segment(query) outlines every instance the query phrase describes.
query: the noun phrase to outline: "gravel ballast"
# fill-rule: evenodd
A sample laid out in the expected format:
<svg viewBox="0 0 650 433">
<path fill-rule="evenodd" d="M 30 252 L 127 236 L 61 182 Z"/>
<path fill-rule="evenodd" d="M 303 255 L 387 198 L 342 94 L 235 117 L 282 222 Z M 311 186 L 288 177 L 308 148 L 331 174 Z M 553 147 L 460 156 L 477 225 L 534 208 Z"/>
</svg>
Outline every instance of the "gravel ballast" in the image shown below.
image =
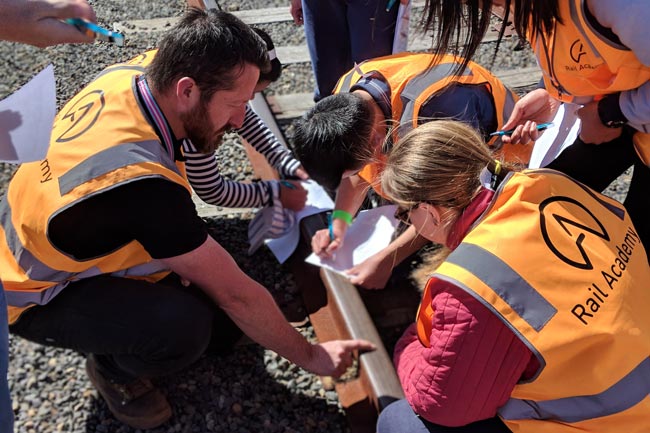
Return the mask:
<svg viewBox="0 0 650 433">
<path fill-rule="evenodd" d="M 156 381 L 168 396 L 175 414 L 168 423 L 150 431 L 161 433 L 183 432 L 276 432 L 283 433 L 306 432 L 347 432 L 346 421 L 335 392 L 324 387 L 319 379 L 255 344 L 239 345 L 231 355 L 221 357 L 206 355 L 184 372 Z M 15 431 L 23 433 L 70 432 L 107 432 L 126 433 L 138 431 L 115 420 L 86 377 L 83 356 L 73 351 L 41 346 L 11 335 L 9 378 L 16 420 Z M 155 46 L 160 32 L 126 33 L 126 47 L 119 48 L 110 44 L 70 45 L 41 49 L 0 41 L 0 54 L 4 60 L 0 68 L 0 100 L 15 91 L 49 63 L 54 64 L 57 83 L 57 102 L 59 106 L 72 96 L 106 66 L 128 59 Z M 247 254 L 246 228 L 252 212 L 235 212 L 206 219 L 212 234 L 233 256 L 241 268 L 269 289 L 284 310 L 300 311 L 300 297 L 294 280 L 287 267 L 280 266 L 267 249 L 262 249 L 250 258 Z M 183 0 L 138 2 L 123 0 L 108 0 L 93 4 L 100 24 L 110 28 L 116 22 L 177 16 L 185 9 Z M 229 137 L 219 151 L 222 172 L 231 179 L 252 179 L 252 169 L 237 138 Z M 297 64 L 285 67 L 282 78 L 268 90 L 274 94 L 309 92 L 314 88 L 309 64 Z M 260 25 L 272 35 L 276 46 L 304 44 L 303 30 L 291 22 Z M 529 51 L 511 51 L 514 41 L 505 41 L 500 54 L 495 60 L 494 70 L 533 66 L 535 62 Z M 264 0 L 241 0 L 221 3 L 223 8 L 231 11 L 274 7 L 289 7 L 288 1 Z M 620 200 L 626 190 L 629 174 L 615 182 L 609 192 Z M 0 163 L 0 195 L 16 167 Z M 487 44 L 478 55 L 479 62 L 489 66 L 494 46 Z M 299 329 L 308 339 L 314 339 L 313 330 L 308 325 Z M 412 37 L 422 37 L 412 30 Z M 415 10 L 413 23 L 419 18 Z"/>
</svg>

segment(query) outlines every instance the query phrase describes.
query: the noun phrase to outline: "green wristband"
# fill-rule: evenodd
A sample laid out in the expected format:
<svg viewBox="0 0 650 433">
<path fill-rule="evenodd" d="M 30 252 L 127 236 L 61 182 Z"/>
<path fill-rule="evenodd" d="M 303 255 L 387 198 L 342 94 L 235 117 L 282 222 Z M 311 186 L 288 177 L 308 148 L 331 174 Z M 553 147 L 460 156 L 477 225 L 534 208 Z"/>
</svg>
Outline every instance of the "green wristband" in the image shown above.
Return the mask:
<svg viewBox="0 0 650 433">
<path fill-rule="evenodd" d="M 352 215 L 348 212 L 344 210 L 337 210 L 339 209 L 332 211 L 332 219 L 340 219 L 347 223 L 348 226 L 352 225 L 353 219 Z"/>
</svg>

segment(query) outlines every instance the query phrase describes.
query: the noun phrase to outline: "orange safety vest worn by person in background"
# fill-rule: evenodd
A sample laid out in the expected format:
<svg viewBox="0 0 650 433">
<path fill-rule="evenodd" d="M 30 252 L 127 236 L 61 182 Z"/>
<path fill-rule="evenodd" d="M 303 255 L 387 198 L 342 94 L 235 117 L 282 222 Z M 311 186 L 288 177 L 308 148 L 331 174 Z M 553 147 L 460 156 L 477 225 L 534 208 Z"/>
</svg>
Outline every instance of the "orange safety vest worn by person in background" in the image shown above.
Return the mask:
<svg viewBox="0 0 650 433">
<path fill-rule="evenodd" d="M 585 103 L 593 99 L 597 100 L 608 94 L 637 88 L 650 79 L 650 67 L 643 65 L 631 50 L 622 45 L 617 45 L 609 40 L 605 40 L 592 29 L 585 17 L 586 2 L 582 0 L 559 1 L 559 14 L 565 23 L 556 22 L 551 35 L 539 34 L 536 39 L 529 35 L 529 39 L 544 73 L 545 88 L 555 97 L 565 102 Z M 637 152 L 646 165 L 650 166 L 650 133 L 636 132 L 633 137 Z"/>
<path fill-rule="evenodd" d="M 517 99 L 517 95 L 505 87 L 501 81 L 480 65 L 470 61 L 462 76 L 453 75 L 462 59 L 449 55 L 442 56 L 434 63 L 435 56 L 431 54 L 400 53 L 363 62 L 340 78 L 334 93 L 347 92 L 367 74 L 372 74 L 388 84 L 390 91 L 390 100 L 392 112 L 392 120 L 400 127 L 393 130 L 393 142 L 397 142 L 399 138 L 423 121 L 419 117 L 420 109 L 438 93 L 453 84 L 485 85 L 492 96 L 496 113 L 497 130 L 501 129 L 504 122 L 508 119 Z M 496 156 L 501 156 L 507 161 L 527 165 L 532 151 L 532 142 L 528 145 L 503 144 L 498 137 L 494 137 L 488 144 L 497 151 Z M 386 160 L 367 164 L 358 174 L 373 187 L 378 193 L 382 194 L 378 180 Z"/>
<path fill-rule="evenodd" d="M 528 170 L 521 173 L 509 174 L 498 189 L 490 205 L 473 226 L 460 244 L 437 270 L 427 285 L 417 319 L 418 338 L 428 347 L 434 312 L 431 307 L 432 292 L 440 280 L 451 283 L 471 294 L 501 319 L 532 352 L 541 367 L 532 377 L 516 385 L 507 403 L 499 411 L 499 415 L 514 433 L 576 433 L 647 432 L 650 425 L 650 283 L 650 272 L 644 248 L 626 211 L 618 202 L 593 191 L 562 174 L 551 170 Z"/>
<path fill-rule="evenodd" d="M 89 260 L 78 260 L 57 249 L 49 240 L 48 231 L 50 220 L 60 212 L 94 195 L 137 179 L 148 178 L 164 178 L 190 189 L 185 177 L 183 164 L 174 161 L 144 114 L 144 109 L 136 97 L 136 79 L 144 72 L 141 66 L 124 63 L 109 67 L 64 106 L 57 116 L 52 130 L 50 147 L 45 160 L 24 164 L 18 169 L 0 206 L 0 279 L 4 286 L 9 307 L 9 320 L 12 324 L 22 311 L 30 306 L 46 304 L 72 281 L 101 274 L 108 274 L 157 281 L 169 273 L 161 263 L 152 259 L 139 243 L 134 241 L 109 254 Z M 24 196 L 39 206 L 24 206 L 23 201 Z"/>
</svg>

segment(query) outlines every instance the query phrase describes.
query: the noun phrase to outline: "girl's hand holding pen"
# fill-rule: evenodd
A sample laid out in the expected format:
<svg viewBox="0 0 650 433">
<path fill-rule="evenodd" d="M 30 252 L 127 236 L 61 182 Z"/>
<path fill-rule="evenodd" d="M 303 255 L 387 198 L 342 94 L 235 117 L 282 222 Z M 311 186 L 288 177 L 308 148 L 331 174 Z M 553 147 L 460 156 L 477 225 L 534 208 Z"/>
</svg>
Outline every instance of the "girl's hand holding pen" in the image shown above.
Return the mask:
<svg viewBox="0 0 650 433">
<path fill-rule="evenodd" d="M 552 121 L 556 114 L 561 102 L 552 97 L 545 89 L 536 89 L 523 97 L 516 103 L 511 115 L 507 122 L 503 125 L 502 130 L 512 130 L 511 135 L 502 135 L 501 139 L 504 143 L 523 144 L 536 141 L 543 132 L 538 126 Z"/>
<path fill-rule="evenodd" d="M 312 246 L 312 251 L 322 259 L 331 257 L 343 244 L 343 240 L 348 227 L 347 223 L 339 219 L 334 219 L 328 218 L 329 223 L 327 228 L 317 231 L 312 238 L 311 244 Z"/>
</svg>

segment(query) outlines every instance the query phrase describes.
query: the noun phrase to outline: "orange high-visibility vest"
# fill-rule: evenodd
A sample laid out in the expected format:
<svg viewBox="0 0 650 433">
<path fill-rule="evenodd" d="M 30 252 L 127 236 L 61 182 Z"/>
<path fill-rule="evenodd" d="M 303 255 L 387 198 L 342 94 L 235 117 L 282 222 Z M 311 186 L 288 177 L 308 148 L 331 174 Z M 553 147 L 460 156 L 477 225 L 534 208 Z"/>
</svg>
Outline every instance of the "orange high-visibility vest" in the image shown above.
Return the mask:
<svg viewBox="0 0 650 433">
<path fill-rule="evenodd" d="M 650 270 L 644 248 L 625 209 L 619 203 L 592 190 L 553 170 L 528 170 L 507 176 L 489 206 L 460 244 L 437 270 L 427 285 L 417 317 L 418 338 L 428 347 L 434 311 L 431 306 L 432 292 L 440 281 L 450 282 L 478 299 L 504 322 L 538 359 L 540 367 L 533 377 L 516 385 L 509 400 L 498 412 L 512 432 L 533 433 L 608 433 L 617 431 L 633 433 L 647 432 L 650 424 Z"/>
<path fill-rule="evenodd" d="M 390 88 L 392 119 L 399 128 L 394 128 L 392 133 L 394 142 L 422 121 L 419 117 L 420 110 L 429 100 L 452 83 L 480 85 L 484 84 L 493 97 L 496 112 L 497 130 L 501 128 L 510 115 L 518 96 L 505 87 L 501 81 L 480 65 L 470 61 L 462 76 L 452 74 L 462 59 L 449 55 L 443 56 L 434 64 L 435 55 L 430 54 L 400 53 L 363 62 L 340 78 L 333 93 L 349 92 L 352 86 L 362 79 L 365 74 L 375 73 L 380 75 Z M 498 158 L 501 154 L 505 160 L 527 165 L 532 151 L 532 142 L 528 145 L 503 144 L 499 138 L 495 137 L 488 144 L 495 149 Z M 379 175 L 383 170 L 385 159 L 367 164 L 358 174 L 373 187 L 378 193 L 382 194 L 379 182 Z"/>
<path fill-rule="evenodd" d="M 549 35 L 539 34 L 536 39 L 529 35 L 529 39 L 542 69 L 546 89 L 557 99 L 567 102 L 574 102 L 577 98 L 582 104 L 587 96 L 598 100 L 608 94 L 638 88 L 650 79 L 650 67 L 644 65 L 629 48 L 603 39 L 598 33 L 593 31 L 585 16 L 585 0 L 566 0 L 559 2 L 560 15 L 565 23 L 555 23 L 553 32 Z M 646 165 L 650 166 L 650 133 L 636 132 L 633 138 L 637 152 Z"/>
<path fill-rule="evenodd" d="M 152 259 L 140 244 L 134 241 L 109 254 L 89 260 L 78 260 L 60 251 L 50 242 L 48 234 L 49 220 L 65 209 L 105 190 L 141 178 L 164 178 L 190 189 L 184 173 L 184 164 L 175 162 L 162 145 L 154 129 L 145 118 L 135 93 L 135 79 L 144 72 L 140 65 L 124 63 L 109 67 L 63 107 L 56 117 L 51 136 L 50 148 L 44 160 L 25 164 L 18 169 L 0 205 L 0 279 L 4 286 L 9 307 L 9 320 L 12 324 L 22 311 L 30 306 L 46 304 L 72 281 L 101 274 L 109 274 L 156 281 L 168 274 L 168 269 L 159 262 Z"/>
</svg>

